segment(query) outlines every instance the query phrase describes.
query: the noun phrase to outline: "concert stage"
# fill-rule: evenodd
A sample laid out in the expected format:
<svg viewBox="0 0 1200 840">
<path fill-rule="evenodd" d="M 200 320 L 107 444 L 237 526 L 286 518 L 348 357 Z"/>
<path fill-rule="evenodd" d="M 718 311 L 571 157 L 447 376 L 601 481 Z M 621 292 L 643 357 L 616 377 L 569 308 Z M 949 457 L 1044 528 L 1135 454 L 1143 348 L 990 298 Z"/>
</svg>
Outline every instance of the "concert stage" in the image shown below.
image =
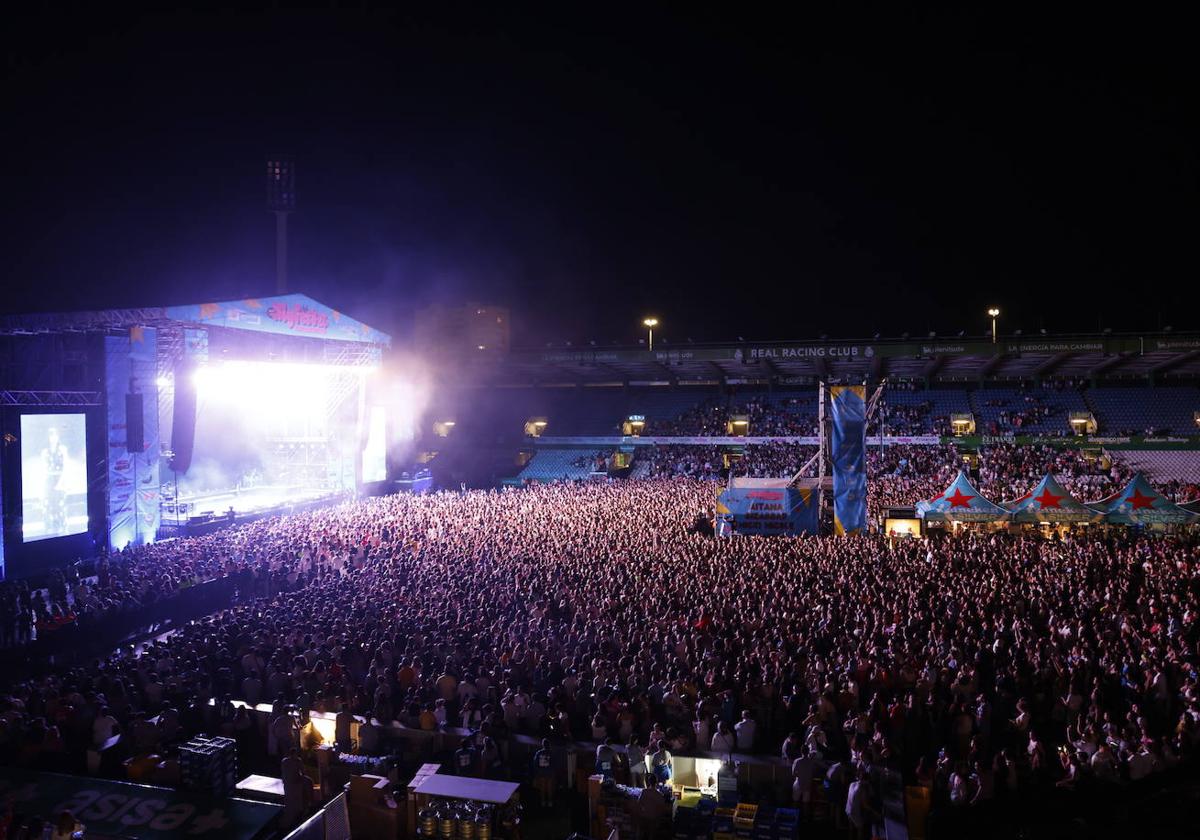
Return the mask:
<svg viewBox="0 0 1200 840">
<path fill-rule="evenodd" d="M 177 525 L 190 519 L 222 517 L 232 508 L 237 516 L 256 513 L 293 504 L 306 504 L 314 500 L 338 497 L 345 493 L 323 489 L 308 489 L 296 486 L 266 485 L 246 489 L 220 491 L 208 494 L 182 495 L 178 511 L 172 502 L 167 501 L 162 504 L 162 524 L 167 525 Z"/>
<path fill-rule="evenodd" d="M 0 578 L 31 576 L 95 552 L 98 545 L 117 551 L 202 527 L 222 527 L 232 506 L 237 521 L 348 497 L 387 480 L 388 416 L 395 403 L 379 373 L 388 335 L 299 293 L 272 297 L 160 307 L 0 317 L 0 356 L 37 361 L 13 367 L 0 401 L 0 500 L 5 526 L 0 547 Z M 176 510 L 175 496 L 187 505 Z"/>
<path fill-rule="evenodd" d="M 296 487 L 266 485 L 238 491 L 227 491 L 182 497 L 179 511 L 172 502 L 163 502 L 159 538 L 202 535 L 236 523 L 249 522 L 268 516 L 299 512 L 339 502 L 349 497 L 350 492 Z M 233 516 L 228 515 L 232 507 Z"/>
</svg>

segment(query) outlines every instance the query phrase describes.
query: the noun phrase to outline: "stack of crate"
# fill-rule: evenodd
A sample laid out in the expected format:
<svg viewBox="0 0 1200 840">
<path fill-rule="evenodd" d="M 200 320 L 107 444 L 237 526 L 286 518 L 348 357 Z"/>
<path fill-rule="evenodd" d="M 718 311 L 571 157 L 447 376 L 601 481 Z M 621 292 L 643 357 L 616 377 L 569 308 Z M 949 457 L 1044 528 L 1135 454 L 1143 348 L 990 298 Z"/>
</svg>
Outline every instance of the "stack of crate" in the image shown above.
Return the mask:
<svg viewBox="0 0 1200 840">
<path fill-rule="evenodd" d="M 733 821 L 734 825 L 734 832 L 736 840 L 754 840 L 753 832 L 759 806 L 740 802 L 735 810 Z"/>
<path fill-rule="evenodd" d="M 752 830 L 752 835 L 753 840 L 776 840 L 775 835 L 775 829 L 776 811 L 768 807 L 764 807 L 759 809 L 756 815 Z"/>
<path fill-rule="evenodd" d="M 798 809 L 781 808 L 776 811 L 775 836 L 776 840 L 796 840 L 799 835 L 800 813 Z"/>
<path fill-rule="evenodd" d="M 181 785 L 184 789 L 208 793 L 218 797 L 232 795 L 238 780 L 237 743 L 231 738 L 205 736 L 201 735 L 192 739 L 180 748 Z"/>
<path fill-rule="evenodd" d="M 712 834 L 713 840 L 735 840 L 734 831 L 734 821 L 735 809 L 731 807 L 719 807 L 714 810 L 712 825 Z"/>
<path fill-rule="evenodd" d="M 715 808 L 715 801 L 700 799 L 689 805 L 685 805 L 682 801 L 676 804 L 673 821 L 673 840 L 708 840 L 713 833 L 714 827 L 713 812 Z"/>
</svg>

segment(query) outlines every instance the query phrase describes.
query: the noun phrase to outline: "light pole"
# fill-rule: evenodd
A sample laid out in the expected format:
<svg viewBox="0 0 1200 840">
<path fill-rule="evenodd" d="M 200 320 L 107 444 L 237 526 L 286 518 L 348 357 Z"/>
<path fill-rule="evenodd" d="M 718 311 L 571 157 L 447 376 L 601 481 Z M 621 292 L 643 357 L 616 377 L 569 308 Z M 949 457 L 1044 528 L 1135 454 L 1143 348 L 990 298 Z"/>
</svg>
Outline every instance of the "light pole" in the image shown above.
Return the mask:
<svg viewBox="0 0 1200 840">
<path fill-rule="evenodd" d="M 996 307 L 992 307 L 987 310 L 987 314 L 992 318 L 992 340 L 993 344 L 997 343 L 997 319 L 1000 314 L 1000 310 Z"/>
<path fill-rule="evenodd" d="M 644 319 L 643 323 L 648 329 L 648 349 L 652 351 L 653 349 L 653 328 L 658 325 L 658 320 L 652 316 Z"/>
</svg>

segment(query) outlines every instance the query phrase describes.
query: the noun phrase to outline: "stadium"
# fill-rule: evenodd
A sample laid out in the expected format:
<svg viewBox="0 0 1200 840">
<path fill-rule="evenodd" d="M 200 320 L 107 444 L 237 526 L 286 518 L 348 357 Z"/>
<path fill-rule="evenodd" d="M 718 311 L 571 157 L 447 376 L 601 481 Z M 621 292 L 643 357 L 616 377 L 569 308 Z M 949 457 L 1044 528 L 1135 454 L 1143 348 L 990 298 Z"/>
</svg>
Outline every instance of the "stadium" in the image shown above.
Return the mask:
<svg viewBox="0 0 1200 840">
<path fill-rule="evenodd" d="M 226 10 L 106 8 L 14 13 L 0 88 L 16 129 L 6 136 L 5 295 L 0 296 L 0 840 L 875 840 L 1195 837 L 1200 820 L 1200 288 L 1194 281 L 1193 67 L 1167 39 L 1191 30 L 1124 15 L 1110 41 L 1089 32 L 1095 21 L 882 11 L 849 19 L 656 9 L 592 19 L 574 6 L 549 11 L 248 2 Z"/>
<path fill-rule="evenodd" d="M 256 834 L 310 815 L 305 825 L 345 821 L 368 834 L 381 806 L 354 779 L 490 779 L 479 813 L 411 785 L 390 814 L 399 834 L 429 820 L 494 820 L 496 832 L 512 831 L 516 796 L 528 810 L 577 795 L 581 821 L 648 831 L 636 792 L 653 782 L 677 798 L 672 824 L 716 838 L 741 819 L 779 831 L 835 832 L 852 783 L 875 772 L 888 836 L 964 830 L 996 801 L 968 815 L 938 807 L 938 785 L 996 799 L 1027 796 L 1037 807 L 1078 808 L 1082 793 L 1038 800 L 1039 773 L 1152 790 L 1152 777 L 1186 778 L 1195 692 L 1195 547 L 1200 510 L 1200 336 L 1161 334 L 910 341 L 753 343 L 577 351 L 552 348 L 428 364 L 423 382 L 400 381 L 384 334 L 298 295 L 174 308 L 9 318 L 3 340 L 16 384 L 4 394 L 5 652 L 14 674 L 30 675 L 8 699 L 29 711 L 81 704 L 86 738 L 72 737 L 70 713 L 29 767 L 86 771 L 94 790 L 118 794 L 127 780 L 195 790 L 194 773 L 224 773 L 214 784 Z M 51 534 L 42 493 L 49 427 L 87 475 Z M 314 795 L 297 811 L 271 765 L 293 748 Z M 305 399 L 254 433 L 267 405 L 245 396 L 281 380 Z M 298 321 L 255 314 L 314 312 L 326 335 L 290 335 Z M 101 672 L 72 683 L 72 666 L 119 647 Z M 47 347 L 79 347 L 70 364 L 33 365 Z M 236 396 L 240 414 L 205 393 L 207 375 Z M 141 439 L 129 429 L 143 389 Z M 221 737 L 234 747 L 214 768 Z M 100 375 L 100 389 L 70 387 Z"/>
</svg>

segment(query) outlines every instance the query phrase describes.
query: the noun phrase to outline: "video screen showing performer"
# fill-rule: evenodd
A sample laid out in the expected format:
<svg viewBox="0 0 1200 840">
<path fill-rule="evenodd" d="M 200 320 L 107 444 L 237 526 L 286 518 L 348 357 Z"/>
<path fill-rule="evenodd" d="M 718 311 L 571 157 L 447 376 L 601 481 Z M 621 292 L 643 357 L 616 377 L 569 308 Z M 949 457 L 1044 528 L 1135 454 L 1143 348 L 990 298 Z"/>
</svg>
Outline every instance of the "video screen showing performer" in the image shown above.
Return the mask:
<svg viewBox="0 0 1200 840">
<path fill-rule="evenodd" d="M 87 504 L 86 447 L 86 422 L 84 414 L 28 414 L 21 417 L 22 487 L 23 541 L 27 542 L 54 537 L 85 533 L 88 528 Z"/>
</svg>

